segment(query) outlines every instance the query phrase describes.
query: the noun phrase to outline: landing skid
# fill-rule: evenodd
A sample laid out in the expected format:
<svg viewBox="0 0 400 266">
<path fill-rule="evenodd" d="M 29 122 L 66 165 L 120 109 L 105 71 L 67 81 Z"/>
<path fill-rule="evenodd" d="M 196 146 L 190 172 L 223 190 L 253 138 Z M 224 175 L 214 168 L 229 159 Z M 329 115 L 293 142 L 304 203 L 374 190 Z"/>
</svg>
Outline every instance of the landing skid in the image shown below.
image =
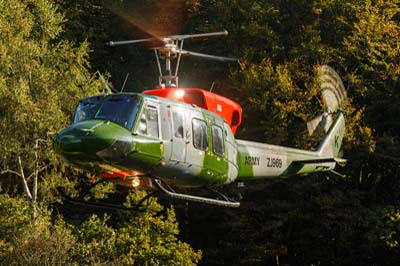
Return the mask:
<svg viewBox="0 0 400 266">
<path fill-rule="evenodd" d="M 235 208 L 240 206 L 240 202 L 235 201 L 229 198 L 221 193 L 217 191 L 213 190 L 212 191 L 216 193 L 221 197 L 224 199 L 216 199 L 197 196 L 185 194 L 178 193 L 173 190 L 170 186 L 159 179 L 152 179 L 153 183 L 155 184 L 157 188 L 168 196 L 172 198 L 189 201 L 199 202 L 208 204 Z"/>
<path fill-rule="evenodd" d="M 62 197 L 64 201 L 75 205 L 106 209 L 113 210 L 136 211 L 146 211 L 148 207 L 143 204 L 151 197 L 158 191 L 154 190 L 141 199 L 136 205 L 129 207 L 123 206 L 123 205 L 91 200 L 84 200 L 84 198 L 88 193 L 92 189 L 99 184 L 106 181 L 106 179 L 100 179 L 100 180 L 90 185 L 83 189 L 78 197 L 74 198 L 67 194 L 62 186 L 57 188 L 59 193 Z M 151 181 L 159 191 L 164 193 L 168 197 L 181 200 L 197 202 L 214 205 L 227 207 L 236 208 L 240 206 L 240 202 L 235 201 L 229 198 L 223 194 L 215 190 L 209 189 L 211 191 L 216 194 L 218 198 L 210 198 L 186 194 L 180 193 L 175 192 L 170 186 L 161 180 L 156 178 L 152 178 Z"/>
</svg>

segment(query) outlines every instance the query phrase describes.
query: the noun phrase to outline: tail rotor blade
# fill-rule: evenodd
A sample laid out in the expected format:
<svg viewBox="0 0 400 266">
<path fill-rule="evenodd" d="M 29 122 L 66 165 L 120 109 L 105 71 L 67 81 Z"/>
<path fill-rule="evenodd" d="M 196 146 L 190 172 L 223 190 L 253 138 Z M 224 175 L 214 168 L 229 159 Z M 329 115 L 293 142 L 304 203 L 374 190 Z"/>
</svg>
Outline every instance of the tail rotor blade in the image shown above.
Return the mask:
<svg viewBox="0 0 400 266">
<path fill-rule="evenodd" d="M 341 106 L 345 103 L 347 98 L 347 94 L 342 81 L 340 77 L 334 69 L 326 65 L 323 65 L 318 68 L 319 77 L 321 84 L 321 96 L 325 106 L 327 112 L 335 112 Z"/>
<path fill-rule="evenodd" d="M 317 128 L 322 128 L 326 132 L 328 131 L 333 121 L 331 115 L 327 113 L 324 113 L 320 115 L 308 122 L 307 123 L 307 128 L 310 136 L 311 136 L 319 129 Z"/>
<path fill-rule="evenodd" d="M 327 115 L 325 119 L 324 120 L 324 124 L 323 124 L 325 132 L 329 132 L 328 131 L 333 122 L 332 116 L 331 115 Z"/>
<path fill-rule="evenodd" d="M 307 128 L 310 136 L 312 136 L 318 127 L 321 123 L 323 119 L 324 114 L 323 116 L 323 114 L 315 118 L 308 122 L 307 123 Z"/>
</svg>

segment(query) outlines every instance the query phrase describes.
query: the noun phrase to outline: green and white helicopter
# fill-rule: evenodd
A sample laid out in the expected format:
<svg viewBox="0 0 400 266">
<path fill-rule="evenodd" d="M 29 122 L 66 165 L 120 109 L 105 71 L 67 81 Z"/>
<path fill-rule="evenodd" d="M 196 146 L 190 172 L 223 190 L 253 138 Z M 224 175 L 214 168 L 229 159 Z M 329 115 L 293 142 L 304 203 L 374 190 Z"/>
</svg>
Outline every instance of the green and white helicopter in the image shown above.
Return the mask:
<svg viewBox="0 0 400 266">
<path fill-rule="evenodd" d="M 347 99 L 341 79 L 332 68 L 325 66 L 319 67 L 322 97 L 328 107 L 325 113 L 308 123 L 309 132 L 313 132 L 317 127 L 322 125 L 326 132 L 316 151 L 311 151 L 236 139 L 234 135 L 242 120 L 242 110 L 239 104 L 229 99 L 211 92 L 196 88 L 179 88 L 177 75 L 181 56 L 190 55 L 223 61 L 235 61 L 235 58 L 207 55 L 183 50 L 183 41 L 188 38 L 194 38 L 227 35 L 227 31 L 218 32 L 188 35 L 179 35 L 108 43 L 112 46 L 153 41 L 161 42 L 161 46 L 154 48 L 160 75 L 158 88 L 140 93 L 107 93 L 79 100 L 72 125 L 56 134 L 53 143 L 54 151 L 73 166 L 94 173 L 96 177 L 88 188 L 77 198 L 71 198 L 59 189 L 65 199 L 74 203 L 107 207 L 115 206 L 83 200 L 88 190 L 101 182 L 110 181 L 133 188 L 141 188 L 151 191 L 159 191 L 171 198 L 200 202 L 229 207 L 239 207 L 240 203 L 231 199 L 213 189 L 227 184 L 255 179 L 283 177 L 333 170 L 337 164 L 346 161 L 338 157 L 345 129 L 345 121 L 343 112 L 339 110 L 340 103 Z M 176 191 L 188 188 L 208 188 L 216 193 L 216 197 L 204 197 Z M 161 69 L 160 59 L 165 61 L 165 74 Z M 146 197 L 131 209 L 139 209 Z M 171 68 L 172 60 L 176 60 L 174 72 Z"/>
</svg>

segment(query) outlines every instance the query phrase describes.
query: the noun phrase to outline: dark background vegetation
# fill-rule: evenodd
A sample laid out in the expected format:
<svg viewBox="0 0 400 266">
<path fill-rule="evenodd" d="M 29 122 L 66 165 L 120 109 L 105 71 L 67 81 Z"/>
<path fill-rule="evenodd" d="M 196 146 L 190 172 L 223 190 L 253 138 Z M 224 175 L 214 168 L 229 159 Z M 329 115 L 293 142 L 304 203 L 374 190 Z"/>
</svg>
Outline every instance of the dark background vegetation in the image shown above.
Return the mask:
<svg viewBox="0 0 400 266">
<path fill-rule="evenodd" d="M 133 1 L 69 0 L 0 0 L 0 201 L 0 264 L 9 265 L 321 265 L 400 265 L 400 181 L 400 138 L 400 80 L 400 4 L 398 0 L 308 0 L 244 1 L 194 0 Z M 85 210 L 63 205 L 54 188 L 63 185 L 73 194 L 76 176 L 86 174 L 70 168 L 56 158 L 46 137 L 47 132 L 59 130 L 70 122 L 77 99 L 100 92 L 103 86 L 97 71 L 106 77 L 115 90 L 120 90 L 127 73 L 130 75 L 124 90 L 137 91 L 155 87 L 159 80 L 153 52 L 140 45 L 109 47 L 105 45 L 107 41 L 143 38 L 151 36 L 219 31 L 224 29 L 229 31 L 229 36 L 185 41 L 185 49 L 218 55 L 231 55 L 240 58 L 240 63 L 223 63 L 184 57 L 180 73 L 180 86 L 209 88 L 214 81 L 213 91 L 232 98 L 240 103 L 244 110 L 244 120 L 236 137 L 302 148 L 314 148 L 318 140 L 307 137 L 305 122 L 320 114 L 323 105 L 319 100 L 316 66 L 323 64 L 331 65 L 341 75 L 350 100 L 346 110 L 347 128 L 343 151 L 348 164 L 337 169 L 344 177 L 316 174 L 285 179 L 262 180 L 245 183 L 241 189 L 234 184 L 223 189 L 225 193 L 241 199 L 240 209 L 228 209 L 192 203 L 173 202 L 175 207 L 163 201 L 165 209 L 154 200 L 148 212 L 139 214 Z M 21 160 L 30 188 L 38 168 L 39 183 L 37 205 L 39 210 L 36 219 L 23 191 L 18 156 Z M 112 197 L 107 186 L 96 190 L 96 197 Z M 39 149 L 34 149 L 35 139 L 42 139 Z"/>
</svg>

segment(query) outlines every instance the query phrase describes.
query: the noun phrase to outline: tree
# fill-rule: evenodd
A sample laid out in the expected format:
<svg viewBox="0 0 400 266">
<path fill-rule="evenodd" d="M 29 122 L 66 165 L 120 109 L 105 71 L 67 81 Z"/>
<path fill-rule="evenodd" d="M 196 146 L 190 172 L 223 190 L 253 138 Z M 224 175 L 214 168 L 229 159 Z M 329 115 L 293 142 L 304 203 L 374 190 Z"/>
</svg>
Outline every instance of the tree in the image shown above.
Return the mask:
<svg viewBox="0 0 400 266">
<path fill-rule="evenodd" d="M 84 96 L 99 93 L 102 85 L 99 79 L 88 71 L 88 42 L 78 44 L 61 38 L 64 19 L 52 0 L 36 0 L 20 1 L 0 0 L 0 52 L 0 134 L 1 169 L 0 198 L 0 265 L 146 265 L 195 265 L 201 259 L 201 252 L 195 252 L 189 245 L 178 240 L 178 227 L 173 209 L 168 209 L 164 215 L 159 214 L 163 208 L 155 201 L 149 202 L 149 211 L 143 214 L 122 213 L 90 215 L 92 211 L 84 210 L 89 217 L 78 222 L 70 219 L 67 215 L 61 216 L 56 213 L 69 207 L 57 204 L 58 197 L 54 190 L 57 185 L 66 185 L 72 189 L 75 182 L 69 182 L 66 176 L 76 177 L 76 171 L 66 167 L 55 158 L 48 145 L 40 149 L 40 160 L 35 156 L 34 143 L 39 139 L 45 142 L 47 132 L 56 132 L 71 121 L 73 110 L 78 100 Z M 32 219 L 32 207 L 22 198 L 19 188 L 13 181 L 19 165 L 17 163 L 17 158 L 22 158 L 21 167 L 27 176 L 34 174 L 36 169 L 41 169 L 38 202 L 40 214 Z"/>
<path fill-rule="evenodd" d="M 179 232 L 173 209 L 169 209 L 163 216 L 158 213 L 163 207 L 153 200 L 150 204 L 148 211 L 142 214 L 128 213 L 115 213 L 111 215 L 91 215 L 81 223 L 75 224 L 66 223 L 62 216 L 52 217 L 51 213 L 42 208 L 42 213 L 34 223 L 30 218 L 30 210 L 26 201 L 19 197 L 10 197 L 0 193 L 0 264 L 5 265 L 136 265 L 185 265 L 189 266 L 196 265 L 201 257 L 201 251 L 195 252 L 189 245 L 178 240 L 177 236 Z"/>
<path fill-rule="evenodd" d="M 34 159 L 33 148 L 36 138 L 45 139 L 48 132 L 55 132 L 64 126 L 70 121 L 72 112 L 78 99 L 86 95 L 97 93 L 101 87 L 100 82 L 87 71 L 88 62 L 87 43 L 79 45 L 63 40 L 58 39 L 62 26 L 63 18 L 53 3 L 48 1 L 13 1 L 1 0 L 0 5 L 2 12 L 0 19 L 0 45 L 1 55 L 0 80 L 1 86 L 0 91 L 1 129 L 0 151 L 2 155 L 0 161 L 3 169 L 13 169 L 16 165 L 17 156 L 21 156 L 27 169 L 32 173 Z M 44 160 L 50 159 L 52 153 L 44 153 Z"/>
</svg>

